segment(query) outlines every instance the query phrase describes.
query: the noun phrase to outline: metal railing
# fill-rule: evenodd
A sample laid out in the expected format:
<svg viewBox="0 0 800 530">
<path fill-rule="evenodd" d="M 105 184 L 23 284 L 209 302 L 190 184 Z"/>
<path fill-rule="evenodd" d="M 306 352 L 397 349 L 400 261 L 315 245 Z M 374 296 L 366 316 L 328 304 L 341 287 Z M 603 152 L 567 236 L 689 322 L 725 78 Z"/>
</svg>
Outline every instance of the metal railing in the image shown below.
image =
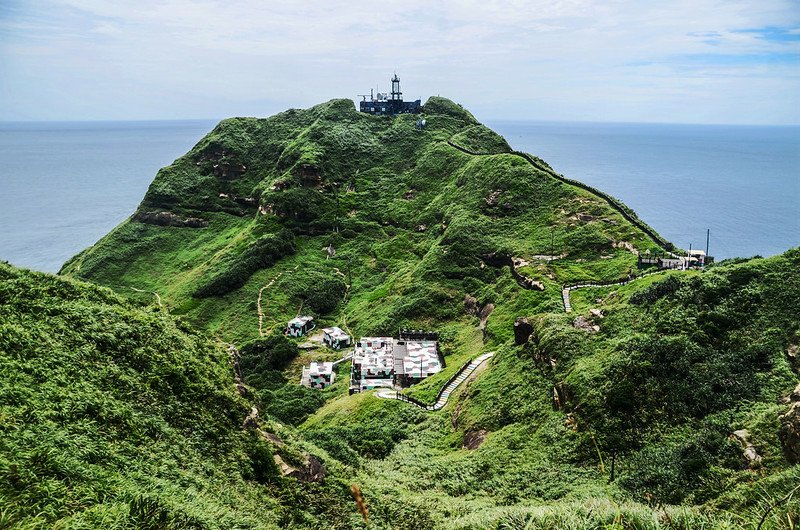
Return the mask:
<svg viewBox="0 0 800 530">
<path fill-rule="evenodd" d="M 433 403 L 429 404 L 425 403 L 410 396 L 396 392 L 396 399 L 414 404 L 422 408 L 430 410 L 439 402 L 443 394 L 447 389 L 470 365 L 474 361 L 470 359 L 455 372 L 451 376 L 441 387 Z"/>
</svg>

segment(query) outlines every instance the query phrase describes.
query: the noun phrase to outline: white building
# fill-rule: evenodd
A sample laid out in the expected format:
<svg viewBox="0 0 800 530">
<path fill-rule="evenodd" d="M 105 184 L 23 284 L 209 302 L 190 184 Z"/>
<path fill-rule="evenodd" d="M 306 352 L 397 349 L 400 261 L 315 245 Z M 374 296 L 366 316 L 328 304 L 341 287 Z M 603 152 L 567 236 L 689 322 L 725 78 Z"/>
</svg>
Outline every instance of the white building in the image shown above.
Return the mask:
<svg viewBox="0 0 800 530">
<path fill-rule="evenodd" d="M 350 392 L 358 392 L 380 387 L 409 386 L 443 370 L 443 363 L 438 351 L 438 344 L 435 340 L 417 339 L 395 339 L 388 337 L 362 337 L 355 346 L 352 363 Z"/>
<path fill-rule="evenodd" d="M 427 340 L 400 340 L 395 342 L 395 357 L 400 363 L 396 370 L 396 380 L 399 385 L 406 386 L 418 382 L 442 370 L 443 366 L 440 359 L 436 342 Z"/>
<path fill-rule="evenodd" d="M 312 362 L 309 367 L 304 367 L 302 372 L 301 381 L 301 385 L 313 388 L 323 389 L 334 383 L 335 375 L 332 362 Z"/>
<path fill-rule="evenodd" d="M 392 387 L 394 383 L 395 366 L 393 350 L 393 339 L 389 337 L 362 337 L 355 346 L 353 356 L 351 374 L 351 391 L 362 391 L 380 387 Z"/>
<path fill-rule="evenodd" d="M 296 337 L 303 336 L 315 328 L 314 318 L 310 316 L 299 316 L 289 321 L 286 329 L 285 334 L 289 336 Z"/>
<path fill-rule="evenodd" d="M 350 336 L 338 327 L 323 328 L 323 342 L 329 347 L 337 350 L 351 345 L 351 340 Z"/>
</svg>

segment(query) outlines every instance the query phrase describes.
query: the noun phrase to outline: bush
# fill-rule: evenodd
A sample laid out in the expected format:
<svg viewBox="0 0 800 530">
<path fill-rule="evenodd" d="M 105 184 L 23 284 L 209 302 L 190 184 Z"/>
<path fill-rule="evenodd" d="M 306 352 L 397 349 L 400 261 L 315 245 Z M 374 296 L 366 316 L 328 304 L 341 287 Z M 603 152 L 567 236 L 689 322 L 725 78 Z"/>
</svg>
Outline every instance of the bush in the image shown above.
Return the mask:
<svg viewBox="0 0 800 530">
<path fill-rule="evenodd" d="M 346 290 L 346 285 L 340 278 L 326 278 L 320 282 L 307 286 L 302 292 L 298 293 L 299 297 L 304 300 L 306 306 L 319 316 L 333 311 L 344 297 Z"/>
<path fill-rule="evenodd" d="M 384 425 L 375 425 L 359 423 L 355 425 L 328 427 L 320 429 L 314 431 L 313 440 L 335 458 L 344 463 L 355 467 L 359 465 L 359 456 L 376 459 L 382 459 L 387 457 L 397 443 L 407 437 L 406 429 L 402 424 Z"/>
<path fill-rule="evenodd" d="M 667 278 L 651 285 L 632 294 L 629 300 L 631 304 L 638 305 L 651 304 L 664 297 L 674 293 L 681 287 L 681 281 L 675 276 L 668 276 Z"/>
<path fill-rule="evenodd" d="M 244 345 L 240 351 L 240 367 L 245 383 L 258 389 L 274 388 L 283 384 L 285 380 L 280 372 L 287 366 L 290 361 L 296 357 L 299 351 L 297 345 L 282 335 L 272 335 L 266 338 L 253 341 Z"/>
<path fill-rule="evenodd" d="M 262 412 L 286 424 L 297 425 L 301 423 L 311 414 L 325 403 L 323 395 L 320 391 L 295 384 L 285 384 L 274 390 L 266 390 L 258 393 L 258 397 L 262 405 Z"/>
<path fill-rule="evenodd" d="M 714 467 L 720 464 L 736 467 L 741 464 L 738 445 L 723 433 L 705 428 L 698 432 L 693 430 L 680 437 L 675 437 L 650 445 L 633 456 L 628 463 L 628 473 L 619 481 L 623 487 L 656 504 L 678 504 L 693 495 L 693 502 L 702 502 L 725 491 L 725 487 L 721 484 L 718 491 L 714 491 Z M 707 498 L 697 498 L 698 493 Z"/>
<path fill-rule="evenodd" d="M 253 274 L 260 269 L 271 266 L 281 258 L 295 252 L 294 234 L 288 230 L 283 230 L 277 234 L 264 236 L 251 245 L 228 265 L 226 269 L 214 276 L 206 283 L 202 285 L 194 292 L 193 296 L 199 298 L 223 295 L 242 287 Z"/>
</svg>

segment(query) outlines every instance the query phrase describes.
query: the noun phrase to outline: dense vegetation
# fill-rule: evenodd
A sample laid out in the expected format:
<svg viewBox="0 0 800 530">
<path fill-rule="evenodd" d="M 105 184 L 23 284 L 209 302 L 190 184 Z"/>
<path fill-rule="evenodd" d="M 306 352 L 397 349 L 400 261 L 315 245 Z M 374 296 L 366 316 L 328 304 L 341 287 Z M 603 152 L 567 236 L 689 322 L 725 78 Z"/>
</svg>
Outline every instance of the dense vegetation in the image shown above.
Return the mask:
<svg viewBox="0 0 800 530">
<path fill-rule="evenodd" d="M 144 307 L 123 299 L 106 288 L 21 270 L 0 263 L 0 528 L 245 528 L 328 527 L 318 511 L 337 508 L 337 504 L 299 503 L 298 498 L 334 495 L 340 498 L 344 489 L 334 476 L 329 478 L 326 486 L 305 486 L 281 475 L 272 456 L 277 447 L 257 430 L 241 427 L 251 405 L 236 392 L 227 352 L 156 306 Z M 288 447 L 282 452 L 291 454 L 301 449 Z"/>
<path fill-rule="evenodd" d="M 800 481 L 800 471 L 786 459 L 778 433 L 786 397 L 799 381 L 790 357 L 800 338 L 800 252 L 796 248 L 779 257 L 721 264 L 704 272 L 677 272 L 648 276 L 621 287 L 573 290 L 573 314 L 563 313 L 561 285 L 579 280 L 618 280 L 636 271 L 636 253 L 668 246 L 619 201 L 553 174 L 545 162 L 512 153 L 506 141 L 478 123 L 469 112 L 445 98 L 430 98 L 424 107 L 425 128 L 416 127 L 417 116 L 378 117 L 358 114 L 348 100 L 336 100 L 303 110 L 294 109 L 266 119 L 238 118 L 223 121 L 186 155 L 160 171 L 137 211 L 144 215 L 133 217 L 64 265 L 63 273 L 113 287 L 119 295 L 95 290 L 158 321 L 177 322 L 152 305 L 155 292 L 168 310 L 215 339 L 239 345 L 238 369 L 245 398 L 234 395 L 232 373 L 211 384 L 231 401 L 189 401 L 186 422 L 221 407 L 237 411 L 217 437 L 231 446 L 225 454 L 214 444 L 205 465 L 228 472 L 246 500 L 254 487 L 274 502 L 264 520 L 304 527 L 376 528 L 754 528 L 764 513 L 766 528 L 796 528 L 798 495 L 786 497 Z M 279 335 L 286 321 L 299 313 L 313 313 L 320 325 L 338 325 L 356 335 L 394 334 L 399 327 L 437 329 L 448 367 L 407 392 L 429 402 L 458 367 L 483 352 L 496 351 L 494 358 L 437 413 L 426 413 L 405 403 L 346 393 L 348 362 L 339 365 L 337 383 L 322 392 L 297 386 L 301 364 L 338 358 L 342 353 Z M 278 477 L 273 468 L 255 466 L 273 454 L 299 468 L 309 452 L 333 471 L 324 485 Z M 262 431 L 279 432 L 289 443 L 265 445 L 240 423 L 252 404 L 258 408 Z M 342 484 L 345 479 L 360 484 L 370 510 L 370 524 L 365 526 Z M 535 330 L 526 344 L 514 345 L 513 322 L 527 316 Z M 226 368 L 218 352 L 204 361 L 222 378 Z M 232 506 L 229 520 L 245 521 Z M 142 378 L 155 368 L 141 365 Z M 191 447 L 205 454 L 201 440 Z M 150 219 L 176 219 L 163 225 Z"/>
</svg>

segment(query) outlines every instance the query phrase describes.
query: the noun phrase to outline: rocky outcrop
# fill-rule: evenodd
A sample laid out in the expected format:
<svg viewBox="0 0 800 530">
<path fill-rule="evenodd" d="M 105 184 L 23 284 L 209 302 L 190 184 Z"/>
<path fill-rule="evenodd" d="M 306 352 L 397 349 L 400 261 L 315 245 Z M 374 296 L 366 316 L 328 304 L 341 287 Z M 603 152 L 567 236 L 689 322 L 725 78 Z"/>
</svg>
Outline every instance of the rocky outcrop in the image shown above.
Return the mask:
<svg viewBox="0 0 800 530">
<path fill-rule="evenodd" d="M 168 226 L 194 228 L 203 228 L 208 226 L 208 221 L 197 217 L 182 217 L 174 213 L 165 211 L 152 211 L 150 212 L 138 212 L 133 216 L 133 220 L 141 223 L 162 226 Z"/>
<path fill-rule="evenodd" d="M 282 475 L 291 477 L 303 482 L 311 482 L 322 483 L 327 475 L 327 471 L 325 467 L 318 458 L 310 454 L 305 454 L 302 465 L 295 467 L 288 464 L 280 455 L 276 454 L 272 456 Z"/>
<path fill-rule="evenodd" d="M 565 383 L 562 381 L 553 387 L 552 394 L 553 392 L 553 406 L 555 410 L 560 410 L 564 408 L 568 402 L 568 401 L 572 399 L 572 395 L 569 390 Z"/>
<path fill-rule="evenodd" d="M 322 185 L 322 176 L 320 168 L 311 164 L 301 164 L 296 169 L 296 173 L 300 180 L 301 186 L 306 187 L 316 188 Z"/>
<path fill-rule="evenodd" d="M 239 161 L 238 156 L 219 145 L 210 145 L 204 149 L 197 159 L 196 165 L 206 174 L 212 173 L 218 178 L 222 180 L 234 180 L 240 177 L 247 169 L 245 165 Z"/>
<path fill-rule="evenodd" d="M 577 316 L 573 322 L 574 327 L 588 332 L 593 333 L 600 331 L 600 327 L 592 322 L 584 316 Z"/>
<path fill-rule="evenodd" d="M 465 433 L 463 444 L 463 449 L 473 450 L 478 448 L 485 440 L 489 432 L 483 429 L 476 430 L 471 430 Z"/>
<path fill-rule="evenodd" d="M 506 254 L 493 252 L 489 254 L 482 256 L 482 260 L 488 265 L 496 267 L 509 266 L 512 276 L 521 287 L 530 290 L 534 290 L 545 291 L 545 285 L 540 282 L 521 274 L 517 270 L 516 263 L 521 261 L 520 258 L 515 258 Z"/>
<path fill-rule="evenodd" d="M 790 344 L 786 351 L 786 355 L 789 362 L 793 370 L 800 370 L 800 353 L 798 350 L 798 344 Z"/>
<path fill-rule="evenodd" d="M 800 383 L 788 397 L 789 405 L 788 410 L 783 414 L 779 416 L 780 423 L 779 436 L 783 449 L 784 454 L 788 461 L 794 464 L 800 463 Z"/>
<path fill-rule="evenodd" d="M 258 199 L 254 197 L 248 196 L 238 196 L 234 194 L 224 193 L 220 193 L 219 196 L 221 198 L 228 199 L 236 203 L 244 206 L 253 207 L 258 207 Z"/>
<path fill-rule="evenodd" d="M 750 432 L 746 429 L 741 429 L 733 432 L 732 437 L 739 442 L 742 448 L 743 455 L 750 468 L 756 468 L 761 466 L 762 458 L 758 453 L 755 447 L 750 441 Z"/>
<path fill-rule="evenodd" d="M 258 424 L 259 412 L 257 408 L 253 406 L 249 414 L 245 418 L 242 425 L 243 428 L 256 428 Z"/>
</svg>

